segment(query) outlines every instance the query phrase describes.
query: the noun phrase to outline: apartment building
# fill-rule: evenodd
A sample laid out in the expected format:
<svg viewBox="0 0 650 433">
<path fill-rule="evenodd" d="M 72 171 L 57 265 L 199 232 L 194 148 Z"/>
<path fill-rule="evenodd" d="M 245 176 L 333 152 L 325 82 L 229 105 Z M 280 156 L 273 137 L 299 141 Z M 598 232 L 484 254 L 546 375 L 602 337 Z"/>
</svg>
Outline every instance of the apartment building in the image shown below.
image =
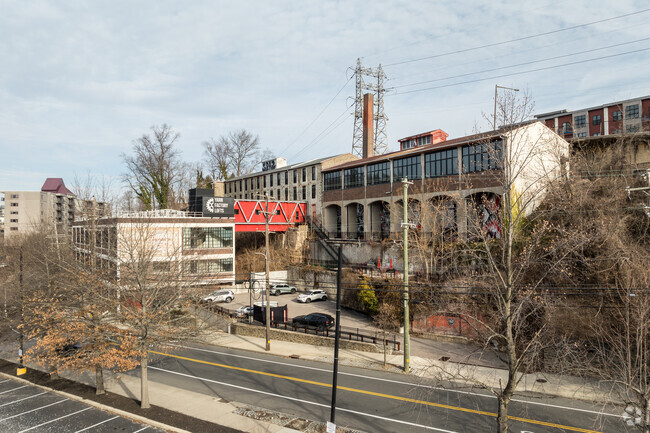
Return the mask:
<svg viewBox="0 0 650 433">
<path fill-rule="evenodd" d="M 568 140 L 574 138 L 583 138 L 616 134 L 646 132 L 650 131 L 650 95 L 638 98 L 630 99 L 572 111 L 562 110 L 534 115 L 538 120 L 542 121 L 559 135 Z"/>
<path fill-rule="evenodd" d="M 323 228 L 331 238 L 382 240 L 401 230 L 402 214 L 396 211 L 402 202 L 402 178 L 414 183 L 409 187 L 409 210 L 416 213 L 426 205 L 435 205 L 442 209 L 444 230 L 466 236 L 469 221 L 480 217 L 484 228 L 496 236 L 500 236 L 500 227 L 496 213 L 500 205 L 500 197 L 503 192 L 503 153 L 511 151 L 512 173 L 521 173 L 514 181 L 515 190 L 534 194 L 544 187 L 533 174 L 539 172 L 560 174 L 569 155 L 569 143 L 539 121 L 447 141 L 447 134 L 439 129 L 400 140 L 400 151 L 353 161 L 323 170 Z M 541 200 L 542 194 L 536 194 L 537 200 Z M 365 143 L 369 150 L 372 144 Z"/>
<path fill-rule="evenodd" d="M 321 173 L 333 166 L 347 162 L 360 159 L 352 154 L 347 153 L 334 156 L 316 159 L 287 166 L 285 158 L 276 158 L 262 163 L 262 171 L 232 178 L 220 183 L 216 187 L 217 191 L 223 187 L 223 196 L 243 200 L 257 200 L 268 194 L 269 199 L 279 201 L 298 201 L 307 203 L 307 213 L 311 218 L 319 219 L 322 212 L 322 186 Z"/>
<path fill-rule="evenodd" d="M 4 216 L 0 221 L 0 237 L 9 242 L 13 237 L 33 231 L 44 226 L 51 234 L 67 235 L 71 225 L 75 218 L 88 212 L 92 212 L 92 208 L 99 215 L 107 214 L 111 210 L 106 203 L 78 199 L 65 185 L 62 178 L 47 178 L 40 191 L 0 191 L 0 211 Z"/>
<path fill-rule="evenodd" d="M 235 226 L 231 205 L 225 217 L 205 217 L 202 213 L 164 210 L 122 213 L 117 216 L 75 221 L 72 227 L 72 236 L 77 260 L 86 263 L 93 263 L 94 267 L 104 271 L 108 278 L 120 284 L 122 270 L 126 264 L 134 260 L 146 260 L 153 273 L 172 273 L 181 275 L 180 284 L 210 288 L 226 284 L 235 284 Z"/>
</svg>

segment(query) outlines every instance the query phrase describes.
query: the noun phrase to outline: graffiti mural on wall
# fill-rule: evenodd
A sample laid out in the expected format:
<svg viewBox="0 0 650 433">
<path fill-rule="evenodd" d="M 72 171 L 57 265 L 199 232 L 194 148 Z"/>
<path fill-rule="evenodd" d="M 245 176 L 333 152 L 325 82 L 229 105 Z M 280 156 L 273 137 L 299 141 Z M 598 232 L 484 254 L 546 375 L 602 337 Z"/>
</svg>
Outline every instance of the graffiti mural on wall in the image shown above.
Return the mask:
<svg viewBox="0 0 650 433">
<path fill-rule="evenodd" d="M 387 203 L 382 203 L 382 208 L 380 212 L 380 217 L 381 237 L 382 239 L 387 238 L 390 234 L 390 211 Z"/>
<path fill-rule="evenodd" d="M 357 216 L 356 220 L 357 226 L 357 238 L 363 238 L 364 232 L 364 205 L 360 204 L 357 204 L 357 210 L 356 214 Z"/>
<path fill-rule="evenodd" d="M 481 218 L 481 226 L 488 238 L 500 239 L 502 236 L 502 227 L 500 221 L 500 204 L 501 198 L 493 194 L 489 196 L 483 196 L 480 210 Z"/>
</svg>

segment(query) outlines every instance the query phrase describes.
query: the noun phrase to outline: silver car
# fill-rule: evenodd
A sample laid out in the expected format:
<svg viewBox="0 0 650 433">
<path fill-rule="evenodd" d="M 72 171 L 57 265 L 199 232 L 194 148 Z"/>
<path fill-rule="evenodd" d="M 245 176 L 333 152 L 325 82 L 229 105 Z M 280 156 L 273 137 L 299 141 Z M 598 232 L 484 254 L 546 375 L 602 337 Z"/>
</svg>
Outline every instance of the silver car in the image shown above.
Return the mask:
<svg viewBox="0 0 650 433">
<path fill-rule="evenodd" d="M 293 286 L 291 286 L 285 283 L 281 283 L 279 284 L 275 284 L 271 285 L 270 290 L 270 294 L 273 295 L 277 296 L 281 294 L 292 294 L 296 293 L 297 289 Z"/>
</svg>

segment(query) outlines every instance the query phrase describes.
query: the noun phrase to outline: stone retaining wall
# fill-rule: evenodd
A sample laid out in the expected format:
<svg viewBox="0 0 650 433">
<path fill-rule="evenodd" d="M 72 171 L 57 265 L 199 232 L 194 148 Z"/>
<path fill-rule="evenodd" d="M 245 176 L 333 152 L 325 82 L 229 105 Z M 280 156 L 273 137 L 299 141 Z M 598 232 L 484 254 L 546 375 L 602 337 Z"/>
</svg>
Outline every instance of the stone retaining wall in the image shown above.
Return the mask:
<svg viewBox="0 0 650 433">
<path fill-rule="evenodd" d="M 286 341 L 310 345 L 334 347 L 335 342 L 334 338 L 317 336 L 312 334 L 308 334 L 271 328 L 271 339 L 274 340 Z M 255 326 L 239 323 L 233 323 L 230 328 L 230 333 L 237 335 L 249 336 L 265 338 L 265 328 L 261 326 Z M 379 347 L 374 344 L 362 342 L 346 340 L 342 338 L 340 341 L 340 348 L 354 350 L 369 352 L 380 352 Z"/>
</svg>

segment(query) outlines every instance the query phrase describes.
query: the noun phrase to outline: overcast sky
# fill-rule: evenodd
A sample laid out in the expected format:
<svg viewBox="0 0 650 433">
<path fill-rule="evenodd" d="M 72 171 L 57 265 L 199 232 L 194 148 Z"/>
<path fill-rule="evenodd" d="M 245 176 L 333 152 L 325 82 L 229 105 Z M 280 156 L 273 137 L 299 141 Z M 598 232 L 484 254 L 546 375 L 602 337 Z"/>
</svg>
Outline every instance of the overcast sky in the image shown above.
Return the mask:
<svg viewBox="0 0 650 433">
<path fill-rule="evenodd" d="M 167 123 L 181 134 L 179 145 L 185 162 L 199 162 L 203 156 L 202 141 L 244 128 L 260 136 L 262 146 L 293 162 L 351 151 L 353 117 L 350 106 L 355 87 L 349 70 L 359 57 L 365 67 L 384 65 L 389 91 L 385 99 L 388 140 L 393 151 L 399 138 L 441 127 L 452 138 L 472 133 L 475 127 L 488 129 L 482 113 L 491 113 L 495 84 L 529 90 L 538 113 L 561 109 L 577 109 L 650 94 L 650 12 L 644 0 L 500 1 L 249 1 L 22 1 L 0 0 L 0 190 L 39 190 L 46 177 L 63 177 L 68 184 L 87 173 L 112 179 L 118 188 L 124 168 L 119 154 L 130 151 L 133 141 L 155 125 Z M 575 62 L 579 63 L 535 72 L 526 71 Z M 591 25 L 584 24 L 625 15 L 630 15 Z M 343 89 L 314 123 L 316 116 Z"/>
</svg>

